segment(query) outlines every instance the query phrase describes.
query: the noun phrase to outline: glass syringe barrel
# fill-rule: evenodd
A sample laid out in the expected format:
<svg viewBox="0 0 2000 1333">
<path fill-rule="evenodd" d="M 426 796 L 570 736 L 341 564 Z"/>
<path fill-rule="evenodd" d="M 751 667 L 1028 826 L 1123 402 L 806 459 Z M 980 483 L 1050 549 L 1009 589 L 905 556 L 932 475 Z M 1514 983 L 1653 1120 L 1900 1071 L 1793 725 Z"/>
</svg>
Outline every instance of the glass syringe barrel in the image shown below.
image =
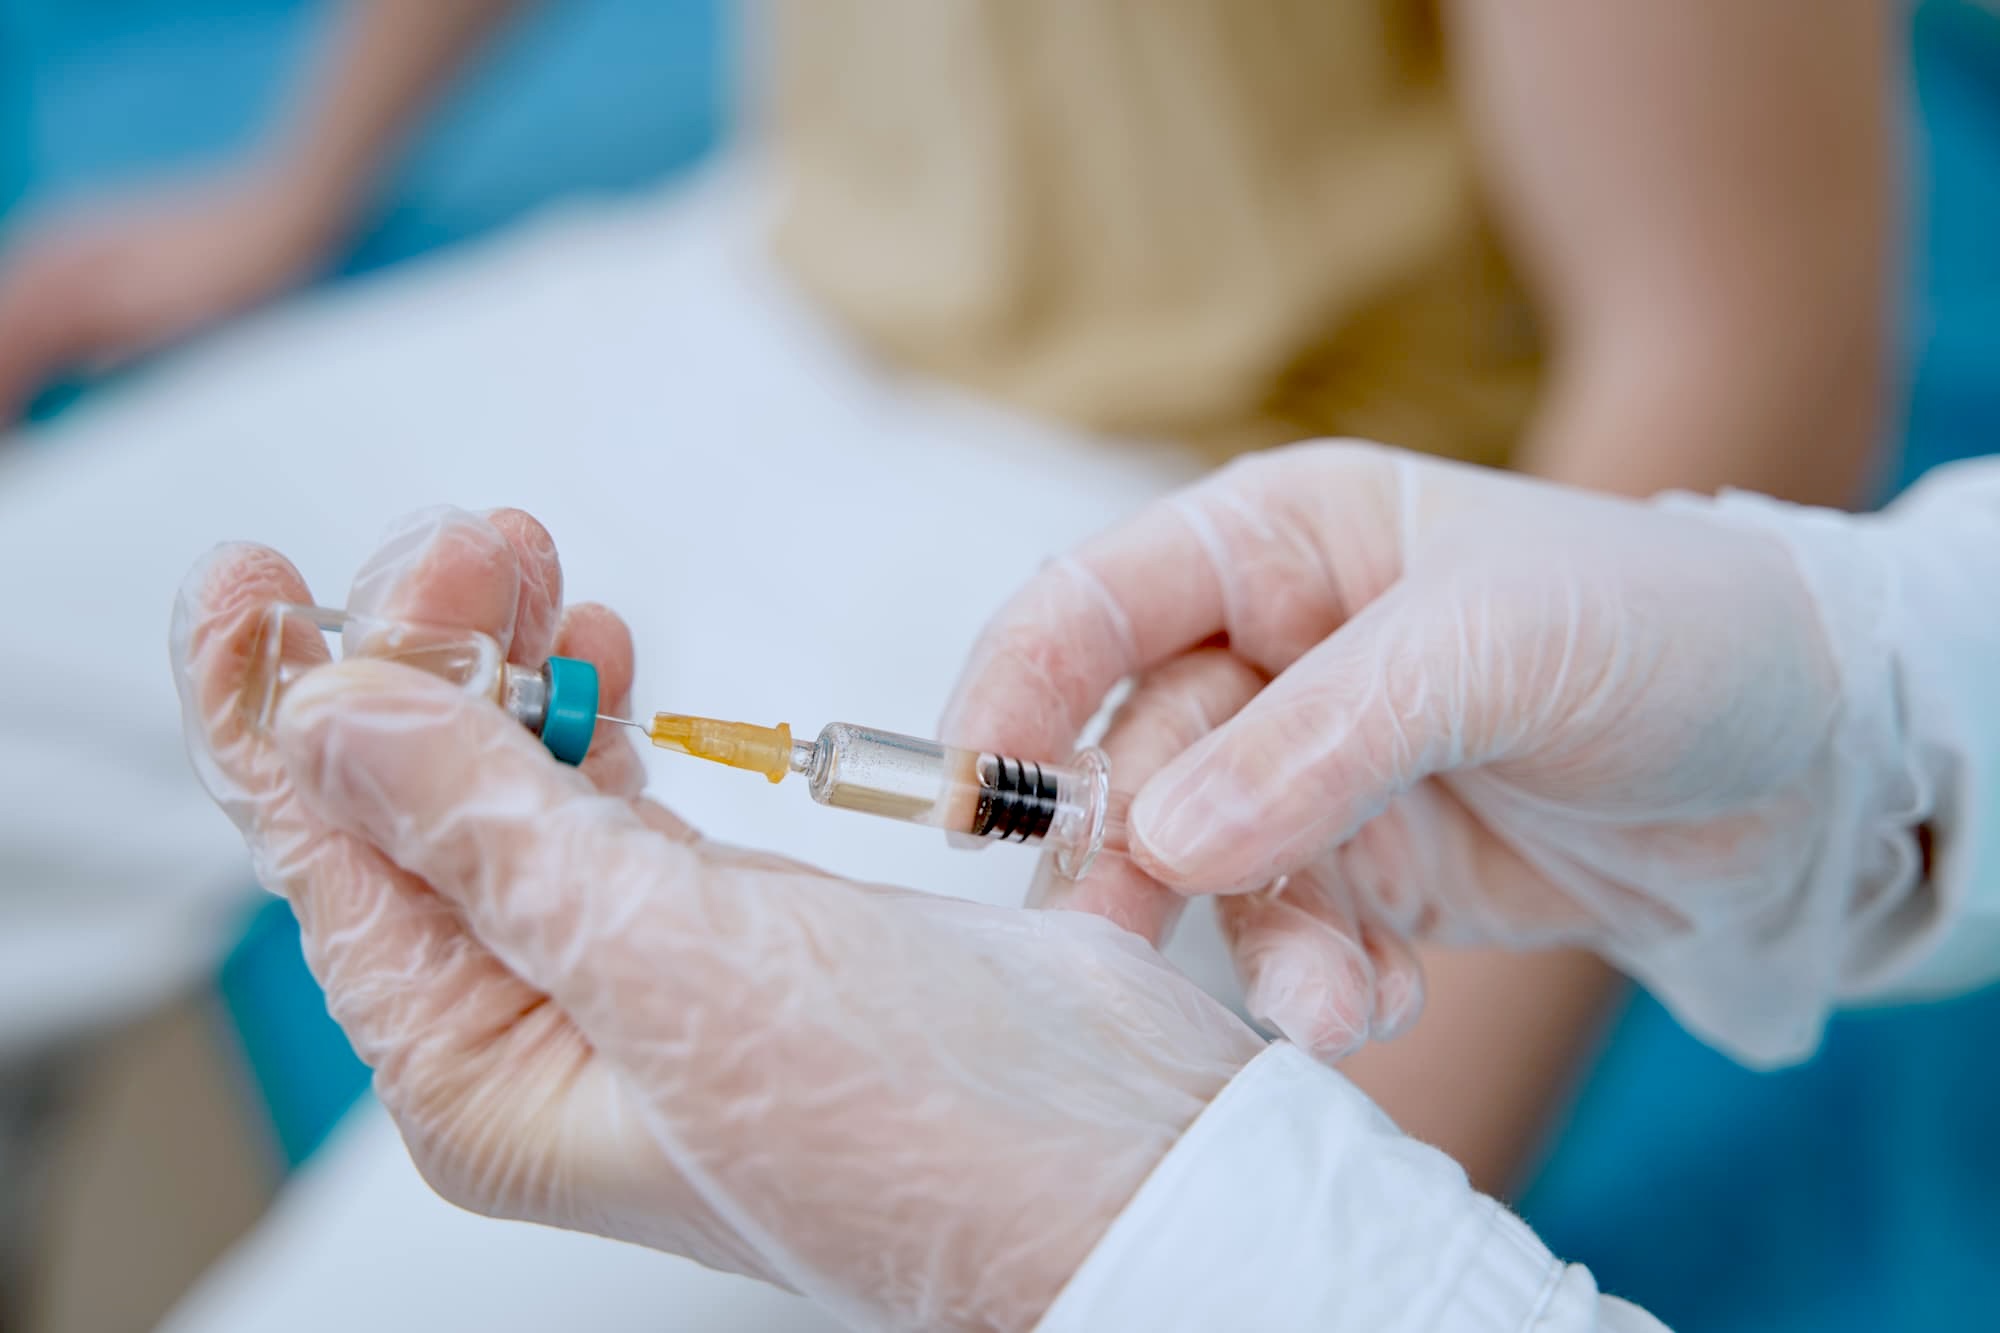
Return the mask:
<svg viewBox="0 0 2000 1333">
<path fill-rule="evenodd" d="M 1068 765 L 1053 765 L 942 745 L 935 741 L 844 723 L 829 724 L 812 742 L 794 741 L 787 726 L 769 728 L 675 714 L 658 714 L 647 732 L 657 745 L 759 773 L 776 783 L 789 771 L 803 776 L 816 803 L 934 827 L 968 838 L 1048 845 L 1056 854 L 1060 872 L 1080 878 L 1114 829 L 1107 762 L 1101 751 L 1086 750 Z"/>
<path fill-rule="evenodd" d="M 1104 843 L 1109 799 L 1109 767 L 1101 751 L 1087 750 L 1069 765 L 1044 764 L 996 754 L 945 746 L 935 741 L 844 723 L 827 725 L 812 744 L 793 747 L 792 768 L 806 778 L 812 798 L 819 803 L 931 826 L 972 838 L 1048 844 L 1058 855 L 1058 868 L 1071 877 L 1081 876 Z"/>
</svg>

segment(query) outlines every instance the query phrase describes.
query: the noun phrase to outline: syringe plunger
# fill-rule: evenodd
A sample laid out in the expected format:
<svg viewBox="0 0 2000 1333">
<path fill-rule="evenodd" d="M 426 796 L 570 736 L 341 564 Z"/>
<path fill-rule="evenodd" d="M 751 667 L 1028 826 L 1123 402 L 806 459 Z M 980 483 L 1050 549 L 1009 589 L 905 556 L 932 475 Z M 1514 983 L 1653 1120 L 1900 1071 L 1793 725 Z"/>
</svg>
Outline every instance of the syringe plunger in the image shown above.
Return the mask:
<svg viewBox="0 0 2000 1333">
<path fill-rule="evenodd" d="M 1061 873 L 1080 878 L 1106 840 L 1110 804 L 1108 763 L 1100 750 L 1087 750 L 1069 765 L 1053 765 L 942 745 L 934 741 L 845 723 L 828 724 L 813 742 L 794 742 L 789 726 L 765 727 L 666 713 L 656 715 L 647 733 L 658 745 L 781 780 L 788 771 L 801 773 L 815 802 L 930 826 L 973 838 L 1047 844 L 1056 851 Z"/>
</svg>

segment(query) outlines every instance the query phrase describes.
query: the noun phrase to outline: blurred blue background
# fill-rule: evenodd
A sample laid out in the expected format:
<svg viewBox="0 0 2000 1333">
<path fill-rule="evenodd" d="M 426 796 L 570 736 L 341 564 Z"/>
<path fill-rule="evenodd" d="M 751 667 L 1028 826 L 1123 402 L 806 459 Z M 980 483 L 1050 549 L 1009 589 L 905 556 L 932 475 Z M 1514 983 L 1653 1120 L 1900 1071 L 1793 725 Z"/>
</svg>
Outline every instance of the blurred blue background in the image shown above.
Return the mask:
<svg viewBox="0 0 2000 1333">
<path fill-rule="evenodd" d="M 1833 1331 L 2000 1326 L 2000 1079 L 1987 1072 L 2000 1045 L 2000 991 L 1941 1007 L 1842 1018 L 1811 1065 L 1773 1077 L 1748 1074 L 1690 1041 L 1650 999 L 1633 1000 L 1523 1210 L 1560 1254 L 1592 1264 L 1605 1288 L 1641 1301 L 1681 1330 Z M 474 70 L 401 166 L 372 220 L 330 282 L 394 264 L 485 232 L 561 195 L 628 189 L 664 178 L 708 153 L 726 134 L 735 48 L 724 0 L 577 0 L 539 8 Z M 0 0 L 0 208 L 224 155 L 250 141 L 296 73 L 331 6 L 309 0 Z M 1938 1 L 1915 9 L 1910 220 L 1903 349 L 1910 389 L 1891 492 L 1929 467 L 2000 441 L 2000 99 L 2000 15 L 1988 7 Z M 217 1011 L 250 1071 L 288 1163 L 303 1161 L 367 1083 L 304 969 L 288 909 L 273 901 L 256 912 L 216 982 Z M 38 415 L 61 412 L 84 388 L 71 385 L 41 398 Z"/>
<path fill-rule="evenodd" d="M 709 152 L 723 131 L 730 69 L 727 0 L 571 0 L 528 7 L 495 48 L 471 68 L 410 149 L 332 280 L 355 276 L 482 234 L 556 198 L 626 189 L 659 180 Z M 338 0 L 0 0 L 0 213 L 131 178 L 227 160 L 255 142 L 307 66 Z M 71 384 L 42 397 L 34 415 L 51 416 L 81 391 Z"/>
</svg>

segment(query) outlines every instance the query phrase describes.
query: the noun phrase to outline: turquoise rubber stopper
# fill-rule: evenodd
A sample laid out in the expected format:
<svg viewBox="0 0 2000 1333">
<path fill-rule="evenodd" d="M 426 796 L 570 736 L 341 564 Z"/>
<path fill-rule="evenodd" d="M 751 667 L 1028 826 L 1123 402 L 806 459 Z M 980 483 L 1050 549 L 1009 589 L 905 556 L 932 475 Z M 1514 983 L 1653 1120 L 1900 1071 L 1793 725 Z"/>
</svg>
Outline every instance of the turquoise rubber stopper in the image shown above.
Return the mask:
<svg viewBox="0 0 2000 1333">
<path fill-rule="evenodd" d="M 588 661 L 551 656 L 547 661 L 548 695 L 540 738 L 551 753 L 561 762 L 572 765 L 580 764 L 588 751 L 594 732 L 599 702 L 599 679 L 596 667 Z"/>
</svg>

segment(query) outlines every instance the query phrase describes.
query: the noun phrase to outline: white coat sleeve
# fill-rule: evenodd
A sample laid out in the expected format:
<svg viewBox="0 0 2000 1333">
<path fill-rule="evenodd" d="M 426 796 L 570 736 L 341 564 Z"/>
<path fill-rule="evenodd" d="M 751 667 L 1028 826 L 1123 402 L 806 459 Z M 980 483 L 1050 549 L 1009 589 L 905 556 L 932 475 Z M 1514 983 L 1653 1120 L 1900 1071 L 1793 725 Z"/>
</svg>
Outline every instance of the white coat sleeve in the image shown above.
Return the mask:
<svg viewBox="0 0 2000 1333">
<path fill-rule="evenodd" d="M 1470 1186 L 1461 1168 L 1444 1154 L 1405 1136 L 1349 1080 L 1281 1042 L 1248 1064 L 1193 1124 L 1129 1203 L 1044 1316 L 1038 1333 L 1101 1333 L 1109 1328 L 1269 1333 L 1662 1333 L 1662 1325 L 1637 1308 L 1599 1293 L 1587 1269 L 1558 1262 L 1518 1217 Z"/>
<path fill-rule="evenodd" d="M 1787 543 L 1817 606 L 1842 683 L 1842 711 L 1836 739 L 1853 796 L 1855 855 L 1829 856 L 1815 872 L 1844 881 L 1809 889 L 1808 895 L 1848 902 L 1828 1002 L 1943 996 L 1968 990 L 2000 977 L 2000 665 L 2000 458 L 1959 464 L 1938 470 L 1880 515 L 1859 518 L 1732 494 L 1714 505 L 1720 516 L 1763 527 Z M 1929 873 L 1922 865 L 1916 834 L 1921 827 L 1931 838 Z"/>
<path fill-rule="evenodd" d="M 1941 468 L 1885 512 L 1875 536 L 1893 573 L 1893 601 L 1885 632 L 1895 656 L 1906 734 L 1927 791 L 1925 822 L 1932 839 L 1931 871 L 1903 914 L 1907 940 L 1889 951 L 1871 976 L 1862 957 L 1853 995 L 1934 996 L 1963 992 L 2000 977 L 2000 458 Z"/>
</svg>

